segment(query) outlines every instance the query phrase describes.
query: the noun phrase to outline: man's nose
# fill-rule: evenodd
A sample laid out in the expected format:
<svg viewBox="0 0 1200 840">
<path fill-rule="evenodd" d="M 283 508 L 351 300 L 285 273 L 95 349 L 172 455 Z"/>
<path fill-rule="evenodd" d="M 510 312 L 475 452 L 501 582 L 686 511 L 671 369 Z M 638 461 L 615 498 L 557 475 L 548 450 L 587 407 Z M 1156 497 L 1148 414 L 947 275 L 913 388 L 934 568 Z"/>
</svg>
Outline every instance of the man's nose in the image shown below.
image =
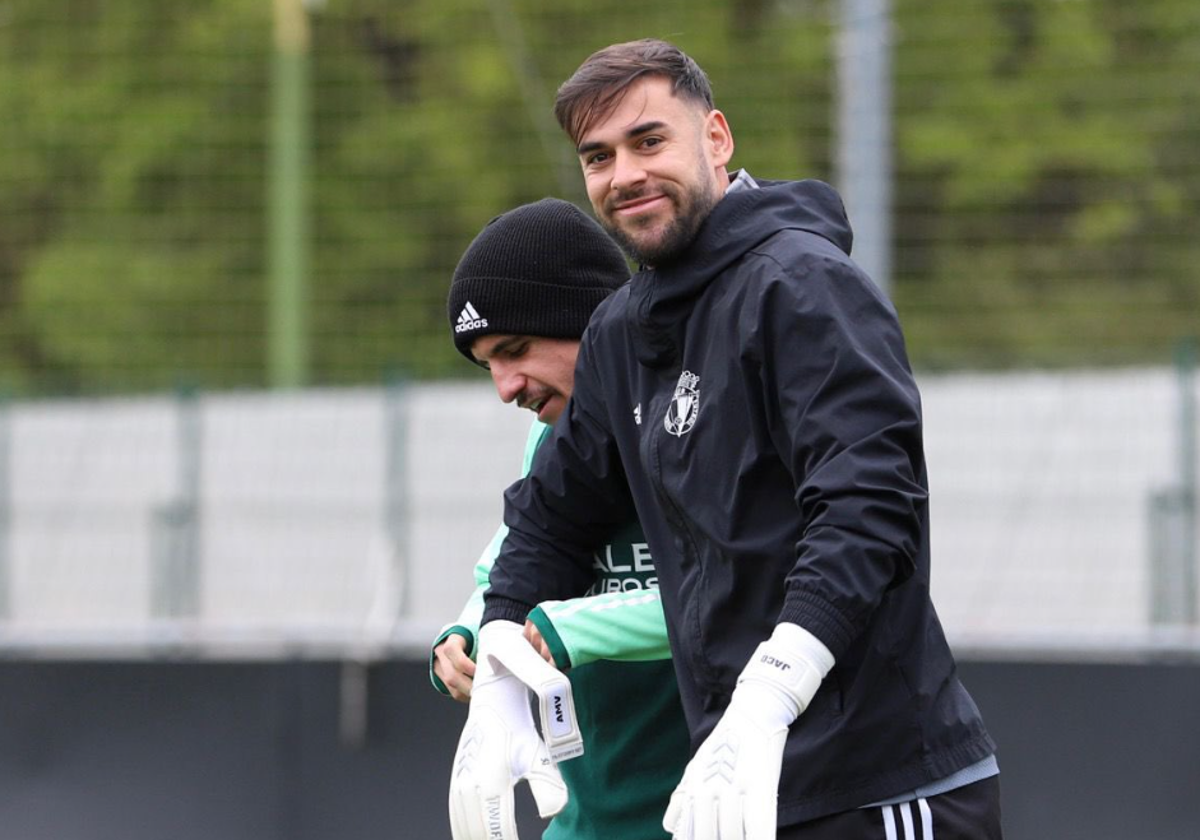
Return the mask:
<svg viewBox="0 0 1200 840">
<path fill-rule="evenodd" d="M 502 402 L 509 403 L 516 399 L 525 388 L 525 377 L 517 371 L 515 367 L 509 364 L 492 360 L 490 364 L 490 372 L 498 394 Z"/>
<path fill-rule="evenodd" d="M 631 152 L 619 151 L 615 153 L 613 164 L 612 189 L 619 191 L 624 191 L 637 186 L 646 180 L 646 172 L 640 159 Z"/>
</svg>

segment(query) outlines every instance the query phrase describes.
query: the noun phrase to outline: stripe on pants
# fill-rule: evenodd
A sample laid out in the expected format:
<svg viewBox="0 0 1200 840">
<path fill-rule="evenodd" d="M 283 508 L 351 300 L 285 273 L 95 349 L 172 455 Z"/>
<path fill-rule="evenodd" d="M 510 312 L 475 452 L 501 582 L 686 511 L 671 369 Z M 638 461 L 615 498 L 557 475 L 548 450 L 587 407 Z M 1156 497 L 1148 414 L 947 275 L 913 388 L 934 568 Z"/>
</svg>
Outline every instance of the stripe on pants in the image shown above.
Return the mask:
<svg viewBox="0 0 1200 840">
<path fill-rule="evenodd" d="M 900 804 L 901 819 L 904 827 L 904 840 L 916 840 L 914 831 L 912 813 L 911 807 L 909 802 L 905 802 Z"/>
<path fill-rule="evenodd" d="M 933 820 L 930 806 L 925 798 L 921 798 L 917 800 L 921 816 L 922 829 L 922 836 L 923 840 L 933 840 L 934 836 L 933 829 Z"/>
<path fill-rule="evenodd" d="M 883 806 L 881 809 L 884 822 L 886 840 L 897 840 L 896 828 L 891 806 Z"/>
</svg>

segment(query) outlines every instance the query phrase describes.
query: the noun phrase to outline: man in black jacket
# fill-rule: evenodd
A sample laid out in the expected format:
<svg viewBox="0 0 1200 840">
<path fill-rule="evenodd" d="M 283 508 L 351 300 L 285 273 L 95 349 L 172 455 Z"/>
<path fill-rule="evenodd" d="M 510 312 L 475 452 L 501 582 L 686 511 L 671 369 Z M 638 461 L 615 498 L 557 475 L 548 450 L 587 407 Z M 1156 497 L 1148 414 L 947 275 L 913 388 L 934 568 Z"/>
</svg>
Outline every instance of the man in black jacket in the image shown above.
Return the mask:
<svg viewBox="0 0 1200 840">
<path fill-rule="evenodd" d="M 559 90 L 555 114 L 577 149 L 590 199 L 601 223 L 643 268 L 597 310 L 583 338 L 572 399 L 526 478 L 505 493 L 509 536 L 492 571 L 483 621 L 521 622 L 537 602 L 580 594 L 592 579 L 590 547 L 614 523 L 639 516 L 655 557 L 680 688 L 695 751 L 663 821 L 674 837 L 727 839 L 1000 838 L 998 773 L 992 740 L 962 683 L 929 597 L 929 523 L 920 402 L 894 309 L 849 257 L 851 234 L 837 193 L 820 182 L 766 182 L 727 169 L 735 147 L 727 120 L 713 105 L 708 80 L 694 61 L 666 42 L 647 40 L 615 45 L 592 55 Z"/>
</svg>

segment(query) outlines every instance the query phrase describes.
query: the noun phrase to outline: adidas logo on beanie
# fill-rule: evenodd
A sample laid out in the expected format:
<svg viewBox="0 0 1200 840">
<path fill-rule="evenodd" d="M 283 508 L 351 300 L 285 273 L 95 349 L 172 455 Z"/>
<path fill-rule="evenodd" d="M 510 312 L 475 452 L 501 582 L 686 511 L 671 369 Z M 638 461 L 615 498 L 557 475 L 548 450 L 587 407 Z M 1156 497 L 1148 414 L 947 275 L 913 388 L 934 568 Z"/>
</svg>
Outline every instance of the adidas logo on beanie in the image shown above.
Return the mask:
<svg viewBox="0 0 1200 840">
<path fill-rule="evenodd" d="M 526 335 L 578 340 L 598 304 L 629 279 L 629 269 L 618 246 L 592 218 L 573 204 L 559 199 L 548 198 L 512 209 L 490 220 L 467 248 L 454 271 L 447 306 L 455 346 L 471 361 L 470 345 L 481 335 L 494 334 Z"/>
</svg>

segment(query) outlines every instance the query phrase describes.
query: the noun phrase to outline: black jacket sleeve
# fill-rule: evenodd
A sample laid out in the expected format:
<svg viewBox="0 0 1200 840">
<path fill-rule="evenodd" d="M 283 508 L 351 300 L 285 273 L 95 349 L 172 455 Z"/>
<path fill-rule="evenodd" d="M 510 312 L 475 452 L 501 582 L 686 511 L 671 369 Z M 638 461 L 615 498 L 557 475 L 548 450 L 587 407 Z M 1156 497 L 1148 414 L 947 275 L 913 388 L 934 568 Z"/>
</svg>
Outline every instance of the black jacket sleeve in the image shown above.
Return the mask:
<svg viewBox="0 0 1200 840">
<path fill-rule="evenodd" d="M 634 510 L 617 447 L 608 427 L 608 417 L 596 373 L 589 362 L 593 352 L 586 333 L 577 360 L 573 395 L 551 433 L 536 454 L 528 476 L 506 490 L 504 520 L 510 531 L 491 570 L 482 624 L 496 619 L 522 621 L 533 606 L 544 600 L 569 598 L 584 594 L 595 578 L 592 553 L 618 526 L 634 518 Z"/>
<path fill-rule="evenodd" d="M 919 394 L 906 357 L 903 337 L 894 310 L 868 277 L 840 253 L 825 253 L 809 248 L 803 260 L 774 272 L 779 281 L 767 283 L 755 320 L 764 395 L 775 401 L 773 439 L 795 481 L 795 503 L 804 526 L 779 619 L 806 626 L 837 655 L 865 629 L 886 591 L 915 573 L 926 550 L 927 500 Z"/>
</svg>

